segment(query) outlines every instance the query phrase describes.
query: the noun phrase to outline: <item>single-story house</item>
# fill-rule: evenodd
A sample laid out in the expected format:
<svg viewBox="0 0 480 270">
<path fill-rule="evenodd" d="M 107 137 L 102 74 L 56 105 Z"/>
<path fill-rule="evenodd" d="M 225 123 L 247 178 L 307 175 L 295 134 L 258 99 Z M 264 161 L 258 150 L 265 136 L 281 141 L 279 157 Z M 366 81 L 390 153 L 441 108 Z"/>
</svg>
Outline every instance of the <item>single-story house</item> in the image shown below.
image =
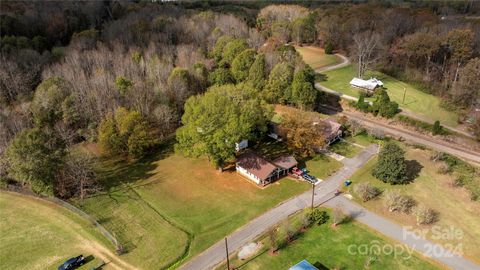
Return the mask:
<svg viewBox="0 0 480 270">
<path fill-rule="evenodd" d="M 277 158 L 272 161 L 272 163 L 283 170 L 282 173 L 285 174 L 289 173 L 292 169 L 298 165 L 298 163 L 294 157 L 289 155 L 287 156 L 282 156 Z"/>
<path fill-rule="evenodd" d="M 272 162 L 270 162 L 264 158 L 253 151 L 249 151 L 241 155 L 237 158 L 236 165 L 236 171 L 250 180 L 259 185 L 263 186 L 272 182 L 282 176 L 287 175 L 292 168 L 298 164 L 294 157 L 290 156 L 281 157 L 276 159 Z"/>
<path fill-rule="evenodd" d="M 322 131 L 323 134 L 322 134 L 325 138 L 326 146 L 328 146 L 337 140 L 341 138 L 342 134 L 341 125 L 336 120 L 332 118 L 329 118 L 321 121 L 325 123 L 324 128 Z M 314 124 L 319 124 L 319 122 L 314 122 Z"/>
<path fill-rule="evenodd" d="M 303 260 L 301 261 L 295 265 L 289 268 L 289 270 L 319 270 L 319 269 L 315 267 L 315 266 L 311 264 L 306 260 Z"/>
<path fill-rule="evenodd" d="M 377 87 L 383 87 L 383 82 L 375 78 L 371 78 L 367 80 L 362 80 L 364 79 L 354 77 L 350 82 L 350 85 L 354 87 L 359 88 L 363 90 L 365 90 L 370 93 L 374 91 Z"/>
<path fill-rule="evenodd" d="M 326 130 L 326 134 L 324 134 L 325 136 L 327 145 L 329 145 L 337 140 L 341 138 L 342 135 L 341 124 L 339 123 L 335 120 L 331 118 L 329 118 L 324 121 L 327 123 L 328 129 Z"/>
</svg>

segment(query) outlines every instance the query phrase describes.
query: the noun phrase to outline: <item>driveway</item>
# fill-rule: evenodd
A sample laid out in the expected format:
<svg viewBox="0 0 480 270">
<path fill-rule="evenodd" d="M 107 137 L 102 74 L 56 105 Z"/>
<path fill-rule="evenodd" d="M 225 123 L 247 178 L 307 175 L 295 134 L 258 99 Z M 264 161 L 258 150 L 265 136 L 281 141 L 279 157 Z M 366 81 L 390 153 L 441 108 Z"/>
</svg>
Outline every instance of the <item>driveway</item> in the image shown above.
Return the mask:
<svg viewBox="0 0 480 270">
<path fill-rule="evenodd" d="M 272 227 L 284 220 L 289 216 L 311 205 L 311 190 L 286 201 L 280 204 L 251 221 L 228 236 L 229 249 L 231 253 L 249 243 Z M 371 157 L 377 153 L 378 145 L 371 145 L 367 147 L 356 157 L 352 159 L 351 166 L 345 166 L 327 179 L 319 184 L 315 186 L 315 193 L 314 204 L 317 205 L 324 202 L 328 198 L 332 198 L 335 192 L 345 179 L 349 177 L 360 167 L 368 161 Z M 225 260 L 225 248 L 224 239 L 218 242 L 180 267 L 179 269 L 186 270 L 202 270 L 211 269 Z"/>
<path fill-rule="evenodd" d="M 409 249 L 397 249 L 402 251 L 401 256 L 408 256 L 408 250 L 414 250 L 453 269 L 464 270 L 480 270 L 480 266 L 458 255 L 453 254 L 450 250 L 446 249 L 442 245 L 434 243 L 423 238 L 416 236 L 401 226 L 365 209 L 359 205 L 342 196 L 338 196 L 330 200 L 326 201 L 325 205 L 332 207 L 340 207 L 345 212 L 351 216 L 357 221 L 362 223 L 379 232 L 409 247 Z"/>
</svg>

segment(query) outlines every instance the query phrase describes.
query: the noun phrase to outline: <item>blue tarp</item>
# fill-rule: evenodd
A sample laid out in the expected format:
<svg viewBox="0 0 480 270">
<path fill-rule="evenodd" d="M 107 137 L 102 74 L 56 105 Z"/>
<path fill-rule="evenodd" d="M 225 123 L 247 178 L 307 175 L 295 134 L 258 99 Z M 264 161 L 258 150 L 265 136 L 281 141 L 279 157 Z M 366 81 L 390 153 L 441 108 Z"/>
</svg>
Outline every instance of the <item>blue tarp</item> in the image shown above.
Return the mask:
<svg viewBox="0 0 480 270">
<path fill-rule="evenodd" d="M 302 261 L 293 266 L 288 269 L 291 270 L 318 270 L 318 268 L 317 268 L 311 264 L 306 260 L 302 260 Z"/>
</svg>

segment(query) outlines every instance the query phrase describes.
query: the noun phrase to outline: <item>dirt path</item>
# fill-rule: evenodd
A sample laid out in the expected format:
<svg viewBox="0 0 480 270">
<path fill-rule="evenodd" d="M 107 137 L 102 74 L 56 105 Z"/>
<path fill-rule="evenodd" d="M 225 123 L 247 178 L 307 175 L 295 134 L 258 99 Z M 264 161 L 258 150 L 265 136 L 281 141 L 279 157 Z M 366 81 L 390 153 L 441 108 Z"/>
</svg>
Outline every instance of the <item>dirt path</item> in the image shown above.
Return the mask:
<svg viewBox="0 0 480 270">
<path fill-rule="evenodd" d="M 96 242 L 83 238 L 79 235 L 79 248 L 80 248 L 91 253 L 98 258 L 104 261 L 105 265 L 104 269 L 115 269 L 122 270 L 126 269 L 131 270 L 137 270 L 138 268 L 126 262 L 117 255 L 102 245 Z"/>
</svg>

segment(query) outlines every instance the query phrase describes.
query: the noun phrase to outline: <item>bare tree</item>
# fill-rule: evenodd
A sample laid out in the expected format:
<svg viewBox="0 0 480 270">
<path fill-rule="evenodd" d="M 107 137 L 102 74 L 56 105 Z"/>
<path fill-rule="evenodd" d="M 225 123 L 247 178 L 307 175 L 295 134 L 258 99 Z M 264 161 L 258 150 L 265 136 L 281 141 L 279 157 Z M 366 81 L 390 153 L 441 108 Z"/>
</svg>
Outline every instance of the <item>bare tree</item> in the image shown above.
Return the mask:
<svg viewBox="0 0 480 270">
<path fill-rule="evenodd" d="M 354 43 L 352 49 L 352 53 L 356 62 L 358 66 L 357 75 L 358 77 L 362 78 L 367 70 L 375 63 L 379 60 L 380 56 L 381 43 L 379 34 L 369 31 L 367 31 L 354 35 Z"/>
<path fill-rule="evenodd" d="M 55 188 L 58 195 L 63 198 L 78 197 L 83 200 L 87 195 L 99 190 L 99 186 L 96 182 L 96 176 L 92 167 L 94 160 L 93 156 L 90 154 L 82 152 L 74 153 L 70 152 L 66 157 L 63 169 L 57 174 Z"/>
</svg>

